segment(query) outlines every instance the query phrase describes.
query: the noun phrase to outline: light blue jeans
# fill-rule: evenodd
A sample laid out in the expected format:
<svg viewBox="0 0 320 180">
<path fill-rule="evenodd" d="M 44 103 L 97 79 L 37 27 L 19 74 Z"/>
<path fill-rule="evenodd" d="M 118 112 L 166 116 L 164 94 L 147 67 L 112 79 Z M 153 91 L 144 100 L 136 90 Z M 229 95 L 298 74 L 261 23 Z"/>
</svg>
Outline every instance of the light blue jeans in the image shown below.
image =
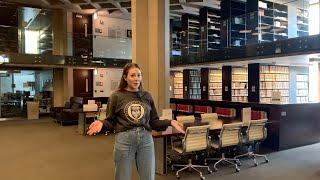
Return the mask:
<svg viewBox="0 0 320 180">
<path fill-rule="evenodd" d="M 139 174 L 140 180 L 155 180 L 155 163 L 154 144 L 151 132 L 147 131 L 142 127 L 138 127 L 130 130 L 118 133 L 115 136 L 114 154 L 115 170 L 115 180 L 131 180 L 132 166 L 133 162 L 137 163 L 136 164 L 137 170 Z"/>
</svg>

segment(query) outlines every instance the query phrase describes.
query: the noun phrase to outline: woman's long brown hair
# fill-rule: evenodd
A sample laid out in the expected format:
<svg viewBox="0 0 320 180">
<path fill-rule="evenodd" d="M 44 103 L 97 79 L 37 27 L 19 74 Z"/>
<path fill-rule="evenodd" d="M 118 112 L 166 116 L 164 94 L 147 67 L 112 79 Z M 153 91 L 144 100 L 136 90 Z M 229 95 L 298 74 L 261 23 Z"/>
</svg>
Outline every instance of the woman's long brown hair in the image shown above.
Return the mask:
<svg viewBox="0 0 320 180">
<path fill-rule="evenodd" d="M 141 72 L 140 66 L 139 68 L 138 64 L 134 63 L 128 63 L 124 66 L 122 75 L 118 89 L 120 91 L 125 91 L 125 88 L 127 88 L 128 84 L 126 80 L 124 79 L 127 77 L 128 73 L 131 68 L 136 68 L 140 70 Z M 142 91 L 143 89 L 142 82 L 140 82 L 139 89 L 139 91 Z"/>
</svg>

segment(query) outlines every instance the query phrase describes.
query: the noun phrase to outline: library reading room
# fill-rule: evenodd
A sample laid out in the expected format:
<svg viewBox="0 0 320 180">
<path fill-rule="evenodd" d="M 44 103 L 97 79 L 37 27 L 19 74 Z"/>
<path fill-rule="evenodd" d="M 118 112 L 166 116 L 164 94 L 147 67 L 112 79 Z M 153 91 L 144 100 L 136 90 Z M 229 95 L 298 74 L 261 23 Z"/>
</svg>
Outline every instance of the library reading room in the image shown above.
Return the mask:
<svg viewBox="0 0 320 180">
<path fill-rule="evenodd" d="M 0 0 L 0 143 L 0 179 L 17 180 L 23 179 L 42 180 L 86 180 L 90 179 L 141 180 L 207 179 L 240 180 L 256 179 L 269 180 L 320 180 L 320 0 Z"/>
</svg>

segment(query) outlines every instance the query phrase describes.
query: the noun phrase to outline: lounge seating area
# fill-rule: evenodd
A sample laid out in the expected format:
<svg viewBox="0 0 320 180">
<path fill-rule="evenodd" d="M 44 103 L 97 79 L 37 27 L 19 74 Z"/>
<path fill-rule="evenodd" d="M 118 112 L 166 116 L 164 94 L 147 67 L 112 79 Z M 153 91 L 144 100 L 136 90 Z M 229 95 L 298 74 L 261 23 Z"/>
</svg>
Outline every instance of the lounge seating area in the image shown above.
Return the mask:
<svg viewBox="0 0 320 180">
<path fill-rule="evenodd" d="M 52 113 L 54 118 L 56 122 L 61 124 L 62 125 L 73 125 L 78 124 L 79 114 L 79 113 L 83 112 L 83 105 L 88 103 L 90 100 L 97 104 L 97 107 L 100 108 L 102 107 L 102 104 L 107 104 L 108 98 L 106 97 L 98 97 L 100 98 L 94 97 L 71 97 L 69 101 L 65 103 L 65 107 L 56 107 L 54 108 Z"/>
</svg>

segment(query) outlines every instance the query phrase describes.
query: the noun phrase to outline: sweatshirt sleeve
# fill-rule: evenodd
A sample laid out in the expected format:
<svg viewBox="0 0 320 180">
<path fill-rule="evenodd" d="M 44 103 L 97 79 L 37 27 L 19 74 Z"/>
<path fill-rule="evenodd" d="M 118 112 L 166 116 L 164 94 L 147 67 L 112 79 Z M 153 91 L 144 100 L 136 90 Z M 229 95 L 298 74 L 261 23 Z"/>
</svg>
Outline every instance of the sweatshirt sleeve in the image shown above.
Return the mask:
<svg viewBox="0 0 320 180">
<path fill-rule="evenodd" d="M 171 125 L 171 124 L 170 120 L 160 120 L 156 109 L 154 103 L 153 99 L 152 98 L 150 94 L 150 107 L 151 105 L 150 119 L 149 123 L 152 130 L 159 131 L 163 131 L 167 129 L 167 127 Z"/>
<path fill-rule="evenodd" d="M 113 129 L 115 127 L 116 123 L 116 119 L 115 110 L 117 103 L 117 96 L 113 93 L 109 98 L 107 105 L 106 114 L 106 119 L 102 121 L 104 126 L 109 129 Z"/>
</svg>

